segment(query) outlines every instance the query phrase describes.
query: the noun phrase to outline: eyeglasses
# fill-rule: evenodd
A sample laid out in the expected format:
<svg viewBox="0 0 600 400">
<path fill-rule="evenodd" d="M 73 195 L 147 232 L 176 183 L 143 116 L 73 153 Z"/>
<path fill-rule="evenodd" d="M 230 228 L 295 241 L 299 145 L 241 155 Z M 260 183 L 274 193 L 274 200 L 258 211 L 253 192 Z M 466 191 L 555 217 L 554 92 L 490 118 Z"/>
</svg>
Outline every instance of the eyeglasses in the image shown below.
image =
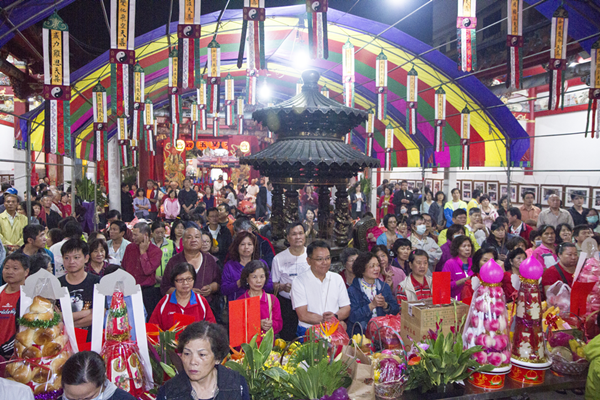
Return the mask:
<svg viewBox="0 0 600 400">
<path fill-rule="evenodd" d="M 313 258 L 311 257 L 312 260 L 318 263 L 321 263 L 326 262 L 331 260 L 331 258 L 329 255 L 328 257 L 318 258 Z"/>
<path fill-rule="evenodd" d="M 175 283 L 180 283 L 178 284 L 185 283 L 190 283 L 194 282 L 194 278 L 181 278 L 179 279 L 175 279 Z"/>
</svg>

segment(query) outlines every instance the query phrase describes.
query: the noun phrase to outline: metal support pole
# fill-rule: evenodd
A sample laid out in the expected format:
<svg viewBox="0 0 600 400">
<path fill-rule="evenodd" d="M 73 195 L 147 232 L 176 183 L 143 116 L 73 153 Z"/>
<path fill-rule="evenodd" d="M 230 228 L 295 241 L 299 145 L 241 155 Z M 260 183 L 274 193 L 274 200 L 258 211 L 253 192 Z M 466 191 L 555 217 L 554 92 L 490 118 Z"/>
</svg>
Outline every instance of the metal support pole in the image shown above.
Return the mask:
<svg viewBox="0 0 600 400">
<path fill-rule="evenodd" d="M 509 209 L 511 206 L 511 193 L 512 195 L 511 188 L 511 138 L 507 138 L 506 144 L 506 148 L 507 170 L 507 203 Z"/>
<path fill-rule="evenodd" d="M 73 152 L 71 160 L 71 170 L 72 168 L 71 175 L 71 208 L 74 213 L 76 209 L 76 189 L 75 182 L 76 184 L 75 173 L 75 156 L 74 152 Z"/>
<path fill-rule="evenodd" d="M 31 138 L 31 134 L 27 135 L 26 148 L 26 187 L 25 192 L 28 193 L 26 206 L 27 219 L 29 225 L 30 222 L 31 212 L 31 172 L 32 168 L 31 159 L 31 152 L 30 148 Z M 28 121 L 28 128 L 31 133 L 31 123 L 32 122 Z"/>
</svg>

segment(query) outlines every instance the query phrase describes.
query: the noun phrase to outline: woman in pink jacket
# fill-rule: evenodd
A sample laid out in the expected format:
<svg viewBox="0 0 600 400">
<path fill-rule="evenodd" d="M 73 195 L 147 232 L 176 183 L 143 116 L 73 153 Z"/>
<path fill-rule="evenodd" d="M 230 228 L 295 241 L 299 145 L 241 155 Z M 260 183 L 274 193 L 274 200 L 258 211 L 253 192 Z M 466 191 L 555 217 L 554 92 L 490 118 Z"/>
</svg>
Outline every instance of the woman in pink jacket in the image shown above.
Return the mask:
<svg viewBox="0 0 600 400">
<path fill-rule="evenodd" d="M 466 281 L 470 279 L 473 274 L 472 269 L 472 264 L 473 244 L 468 236 L 459 236 L 452 240 L 450 250 L 452 258 L 446 261 L 442 271 L 451 273 L 451 297 L 461 301 L 461 291 Z"/>
<path fill-rule="evenodd" d="M 164 207 L 165 219 L 170 222 L 174 221 L 178 216 L 180 212 L 181 208 L 175 191 L 171 190 L 168 194 L 168 198 L 164 201 Z"/>
</svg>

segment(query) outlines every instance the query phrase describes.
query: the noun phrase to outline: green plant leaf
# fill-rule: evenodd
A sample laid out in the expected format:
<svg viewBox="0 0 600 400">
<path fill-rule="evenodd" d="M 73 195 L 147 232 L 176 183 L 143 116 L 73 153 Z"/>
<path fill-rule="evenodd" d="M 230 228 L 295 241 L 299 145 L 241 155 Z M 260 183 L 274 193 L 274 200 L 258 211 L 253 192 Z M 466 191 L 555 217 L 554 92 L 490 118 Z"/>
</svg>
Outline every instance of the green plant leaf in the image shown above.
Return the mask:
<svg viewBox="0 0 600 400">
<path fill-rule="evenodd" d="M 160 364 L 165 373 L 171 378 L 173 378 L 177 373 L 174 368 L 162 362 L 160 362 Z"/>
<path fill-rule="evenodd" d="M 262 354 L 266 354 L 267 356 L 271 353 L 273 346 L 274 333 L 272 328 L 270 328 L 266 333 L 261 342 L 259 349 L 260 350 Z"/>
<path fill-rule="evenodd" d="M 247 375 L 246 370 L 242 364 L 230 360 L 225 363 L 225 367 L 226 367 L 235 371 L 239 373 L 247 379 Z"/>
</svg>

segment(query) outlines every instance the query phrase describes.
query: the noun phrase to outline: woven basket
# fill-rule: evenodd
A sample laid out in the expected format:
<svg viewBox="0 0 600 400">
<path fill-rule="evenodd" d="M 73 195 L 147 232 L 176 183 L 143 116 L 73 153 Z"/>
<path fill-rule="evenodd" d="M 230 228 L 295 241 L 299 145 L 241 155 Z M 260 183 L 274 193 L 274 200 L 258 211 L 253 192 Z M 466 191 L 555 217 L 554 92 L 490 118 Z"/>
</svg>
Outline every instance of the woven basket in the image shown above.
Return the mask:
<svg viewBox="0 0 600 400">
<path fill-rule="evenodd" d="M 377 400 L 394 400 L 398 399 L 402 396 L 405 386 L 405 380 L 403 379 L 395 382 L 379 383 L 375 383 L 374 386 L 375 396 Z"/>
<path fill-rule="evenodd" d="M 552 358 L 552 370 L 564 375 L 582 375 L 587 369 L 590 363 L 586 360 L 582 359 L 575 362 L 570 362 L 566 360 L 561 356 L 559 354 L 555 354 Z"/>
</svg>

